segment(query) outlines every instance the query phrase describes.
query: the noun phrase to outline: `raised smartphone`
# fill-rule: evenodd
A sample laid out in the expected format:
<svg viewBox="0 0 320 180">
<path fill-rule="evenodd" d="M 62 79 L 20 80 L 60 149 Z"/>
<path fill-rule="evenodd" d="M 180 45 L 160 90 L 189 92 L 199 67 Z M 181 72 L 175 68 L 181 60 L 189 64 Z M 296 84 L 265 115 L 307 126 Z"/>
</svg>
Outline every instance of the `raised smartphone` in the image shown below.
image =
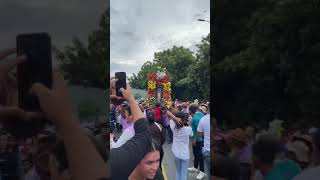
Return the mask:
<svg viewBox="0 0 320 180">
<path fill-rule="evenodd" d="M 17 70 L 18 94 L 19 103 L 19 107 L 27 111 L 40 111 L 39 103 L 36 96 L 29 93 L 33 83 L 40 83 L 51 89 L 52 84 L 52 69 L 51 46 L 51 40 L 50 36 L 46 33 L 35 33 L 33 34 L 22 34 L 18 35 L 16 39 L 17 47 L 17 52 L 18 56 L 24 54 L 28 57 L 26 61 L 18 65 Z"/>
<path fill-rule="evenodd" d="M 121 96 L 121 97 L 123 96 L 121 92 L 120 93 L 119 89 L 122 88 L 126 89 L 126 73 L 124 72 L 117 72 L 115 73 L 115 77 L 117 80 L 115 85 L 116 87 L 116 96 Z"/>
</svg>

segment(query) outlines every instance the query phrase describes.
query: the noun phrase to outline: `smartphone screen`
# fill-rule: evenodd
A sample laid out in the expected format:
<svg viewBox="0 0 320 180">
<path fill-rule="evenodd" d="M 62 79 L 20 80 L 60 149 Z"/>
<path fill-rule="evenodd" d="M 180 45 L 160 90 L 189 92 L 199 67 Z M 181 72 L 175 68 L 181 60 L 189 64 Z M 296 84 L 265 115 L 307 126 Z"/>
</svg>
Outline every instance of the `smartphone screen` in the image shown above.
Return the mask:
<svg viewBox="0 0 320 180">
<path fill-rule="evenodd" d="M 117 96 L 121 96 L 121 97 L 123 96 L 121 92 L 120 93 L 119 89 L 122 88 L 126 89 L 126 73 L 124 72 L 116 72 L 115 75 L 116 80 L 117 78 L 116 85 L 116 94 Z"/>
<path fill-rule="evenodd" d="M 40 83 L 51 89 L 52 84 L 52 70 L 51 47 L 51 40 L 50 36 L 46 33 L 36 33 L 34 34 L 22 34 L 18 35 L 16 39 L 17 47 L 17 52 L 18 56 L 23 54 L 27 56 L 27 60 L 24 62 L 18 65 L 17 70 L 18 92 L 19 106 L 23 109 L 29 111 L 40 111 L 40 107 L 36 96 L 30 94 L 30 90 L 33 83 Z"/>
</svg>

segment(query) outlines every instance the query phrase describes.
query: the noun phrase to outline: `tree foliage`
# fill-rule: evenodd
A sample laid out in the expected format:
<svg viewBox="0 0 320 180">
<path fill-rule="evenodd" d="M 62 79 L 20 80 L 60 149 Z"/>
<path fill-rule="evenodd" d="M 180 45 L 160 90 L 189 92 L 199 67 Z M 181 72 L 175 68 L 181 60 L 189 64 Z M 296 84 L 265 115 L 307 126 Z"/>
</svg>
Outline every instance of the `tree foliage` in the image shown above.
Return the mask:
<svg viewBox="0 0 320 180">
<path fill-rule="evenodd" d="M 71 45 L 67 46 L 62 50 L 55 48 L 54 51 L 56 56 L 59 61 L 61 69 L 64 72 L 65 78 L 69 80 L 71 84 L 79 85 L 83 85 L 106 89 L 106 81 L 108 73 L 109 67 L 108 61 L 110 56 L 109 53 L 109 14 L 106 10 L 102 15 L 99 26 L 99 29 L 91 32 L 88 37 L 88 41 L 87 46 L 76 37 L 74 37 Z"/>
<path fill-rule="evenodd" d="M 147 62 L 143 64 L 140 71 L 137 75 L 135 74 L 134 73 L 132 77 L 129 77 L 129 79 L 131 86 L 138 89 L 142 89 L 147 90 L 148 85 L 147 87 L 148 74 L 151 72 L 155 69 L 155 66 L 153 62 L 149 61 L 147 61 Z"/>
<path fill-rule="evenodd" d="M 152 71 L 154 71 L 157 66 L 159 66 L 167 69 L 172 85 L 172 95 L 174 99 L 176 98 L 184 100 L 190 100 L 198 98 L 204 100 L 208 100 L 210 95 L 210 86 L 209 57 L 210 35 L 209 35 L 203 39 L 200 44 L 197 45 L 198 49 L 196 53 L 193 53 L 190 49 L 182 47 L 172 46 L 174 47 L 158 52 L 154 52 L 154 59 L 151 61 L 147 61 L 141 68 L 138 74 L 134 74 L 129 80 L 132 87 L 142 89 L 147 89 L 148 74 Z"/>
<path fill-rule="evenodd" d="M 320 1 L 314 0 L 299 1 L 293 0 L 276 1 L 272 0 L 246 1 L 247 5 L 238 7 L 236 1 L 225 1 L 217 0 L 217 10 L 221 9 L 216 15 L 214 30 L 215 34 L 214 42 L 215 58 L 213 65 L 214 97 L 214 113 L 219 121 L 223 120 L 232 125 L 241 125 L 255 122 L 264 123 L 276 117 L 291 122 L 306 120 L 312 123 L 316 122 L 320 114 L 318 110 L 320 97 L 319 71 L 315 69 L 320 67 L 319 57 L 320 47 L 320 26 L 319 22 L 320 16 Z M 236 7 L 236 13 L 229 13 L 232 7 Z"/>
</svg>

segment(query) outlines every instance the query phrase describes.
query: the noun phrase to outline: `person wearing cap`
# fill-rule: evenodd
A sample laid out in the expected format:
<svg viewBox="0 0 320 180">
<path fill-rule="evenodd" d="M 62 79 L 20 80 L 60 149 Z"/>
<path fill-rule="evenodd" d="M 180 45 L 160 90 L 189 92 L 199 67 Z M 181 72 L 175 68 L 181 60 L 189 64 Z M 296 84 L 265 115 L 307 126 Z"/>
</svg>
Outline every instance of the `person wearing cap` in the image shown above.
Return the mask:
<svg viewBox="0 0 320 180">
<path fill-rule="evenodd" d="M 204 104 L 200 106 L 199 109 L 205 116 L 207 113 L 207 108 Z"/>
<path fill-rule="evenodd" d="M 307 168 L 310 164 L 311 160 L 312 148 L 312 144 L 307 136 L 294 136 L 292 140 L 286 145 L 287 150 L 289 159 L 293 160 L 300 165 L 300 168 L 303 169 Z"/>
<path fill-rule="evenodd" d="M 204 173 L 204 163 L 202 151 L 203 143 L 203 137 L 201 136 L 196 137 L 197 133 L 197 130 L 200 119 L 204 116 L 204 113 L 200 111 L 198 105 L 196 104 L 191 104 L 189 108 L 189 113 L 192 117 L 191 125 L 193 132 L 192 140 L 192 144 L 194 159 L 194 166 L 189 168 L 188 167 L 188 171 L 194 172 L 198 173 L 199 179 L 201 179 L 205 176 Z M 200 165 L 200 172 L 198 169 Z"/>
<path fill-rule="evenodd" d="M 300 174 L 296 176 L 293 180 L 318 180 L 320 176 L 320 132 L 318 129 L 318 131 L 313 133 L 313 138 L 312 136 L 313 144 L 313 166 L 310 167 L 306 169 Z"/>
<path fill-rule="evenodd" d="M 291 160 L 286 160 L 276 161 L 276 156 L 278 152 L 279 154 L 280 148 L 280 144 L 278 140 L 273 137 L 275 136 L 269 135 L 261 135 L 258 139 L 252 146 L 252 161 L 255 169 L 259 170 L 259 171 L 263 177 L 263 180 L 290 180 L 294 177 L 299 174 L 301 170 L 298 164 Z"/>
<path fill-rule="evenodd" d="M 207 166 L 205 173 L 209 176 L 210 171 L 211 173 L 210 164 L 210 133 L 212 133 L 213 134 L 210 129 L 211 129 L 210 122 L 210 107 L 209 105 L 208 112 L 208 113 L 200 119 L 197 129 L 197 137 L 203 137 L 204 141 L 204 145 L 202 149 L 202 153 L 204 161 Z M 201 179 L 201 174 L 199 174 L 197 178 L 197 179 Z"/>
</svg>

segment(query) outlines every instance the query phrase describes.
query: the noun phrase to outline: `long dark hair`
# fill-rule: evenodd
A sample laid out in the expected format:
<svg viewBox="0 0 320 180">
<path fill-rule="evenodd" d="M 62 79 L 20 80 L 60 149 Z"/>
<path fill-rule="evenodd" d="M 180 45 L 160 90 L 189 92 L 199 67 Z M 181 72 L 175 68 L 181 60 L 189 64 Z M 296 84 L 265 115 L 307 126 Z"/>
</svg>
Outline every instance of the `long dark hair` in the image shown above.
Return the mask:
<svg viewBox="0 0 320 180">
<path fill-rule="evenodd" d="M 153 138 L 151 140 L 151 146 L 148 152 L 160 151 L 161 147 L 161 146 L 160 142 Z"/>
<path fill-rule="evenodd" d="M 154 122 L 154 112 L 152 111 L 148 111 L 147 114 L 147 119 L 149 123 L 149 124 L 153 124 Z"/>
<path fill-rule="evenodd" d="M 179 129 L 185 126 L 188 126 L 188 115 L 181 111 L 177 111 L 179 112 L 175 112 L 174 115 L 179 118 L 180 118 L 182 122 L 181 124 L 177 123 L 176 124 L 176 129 Z"/>
</svg>

